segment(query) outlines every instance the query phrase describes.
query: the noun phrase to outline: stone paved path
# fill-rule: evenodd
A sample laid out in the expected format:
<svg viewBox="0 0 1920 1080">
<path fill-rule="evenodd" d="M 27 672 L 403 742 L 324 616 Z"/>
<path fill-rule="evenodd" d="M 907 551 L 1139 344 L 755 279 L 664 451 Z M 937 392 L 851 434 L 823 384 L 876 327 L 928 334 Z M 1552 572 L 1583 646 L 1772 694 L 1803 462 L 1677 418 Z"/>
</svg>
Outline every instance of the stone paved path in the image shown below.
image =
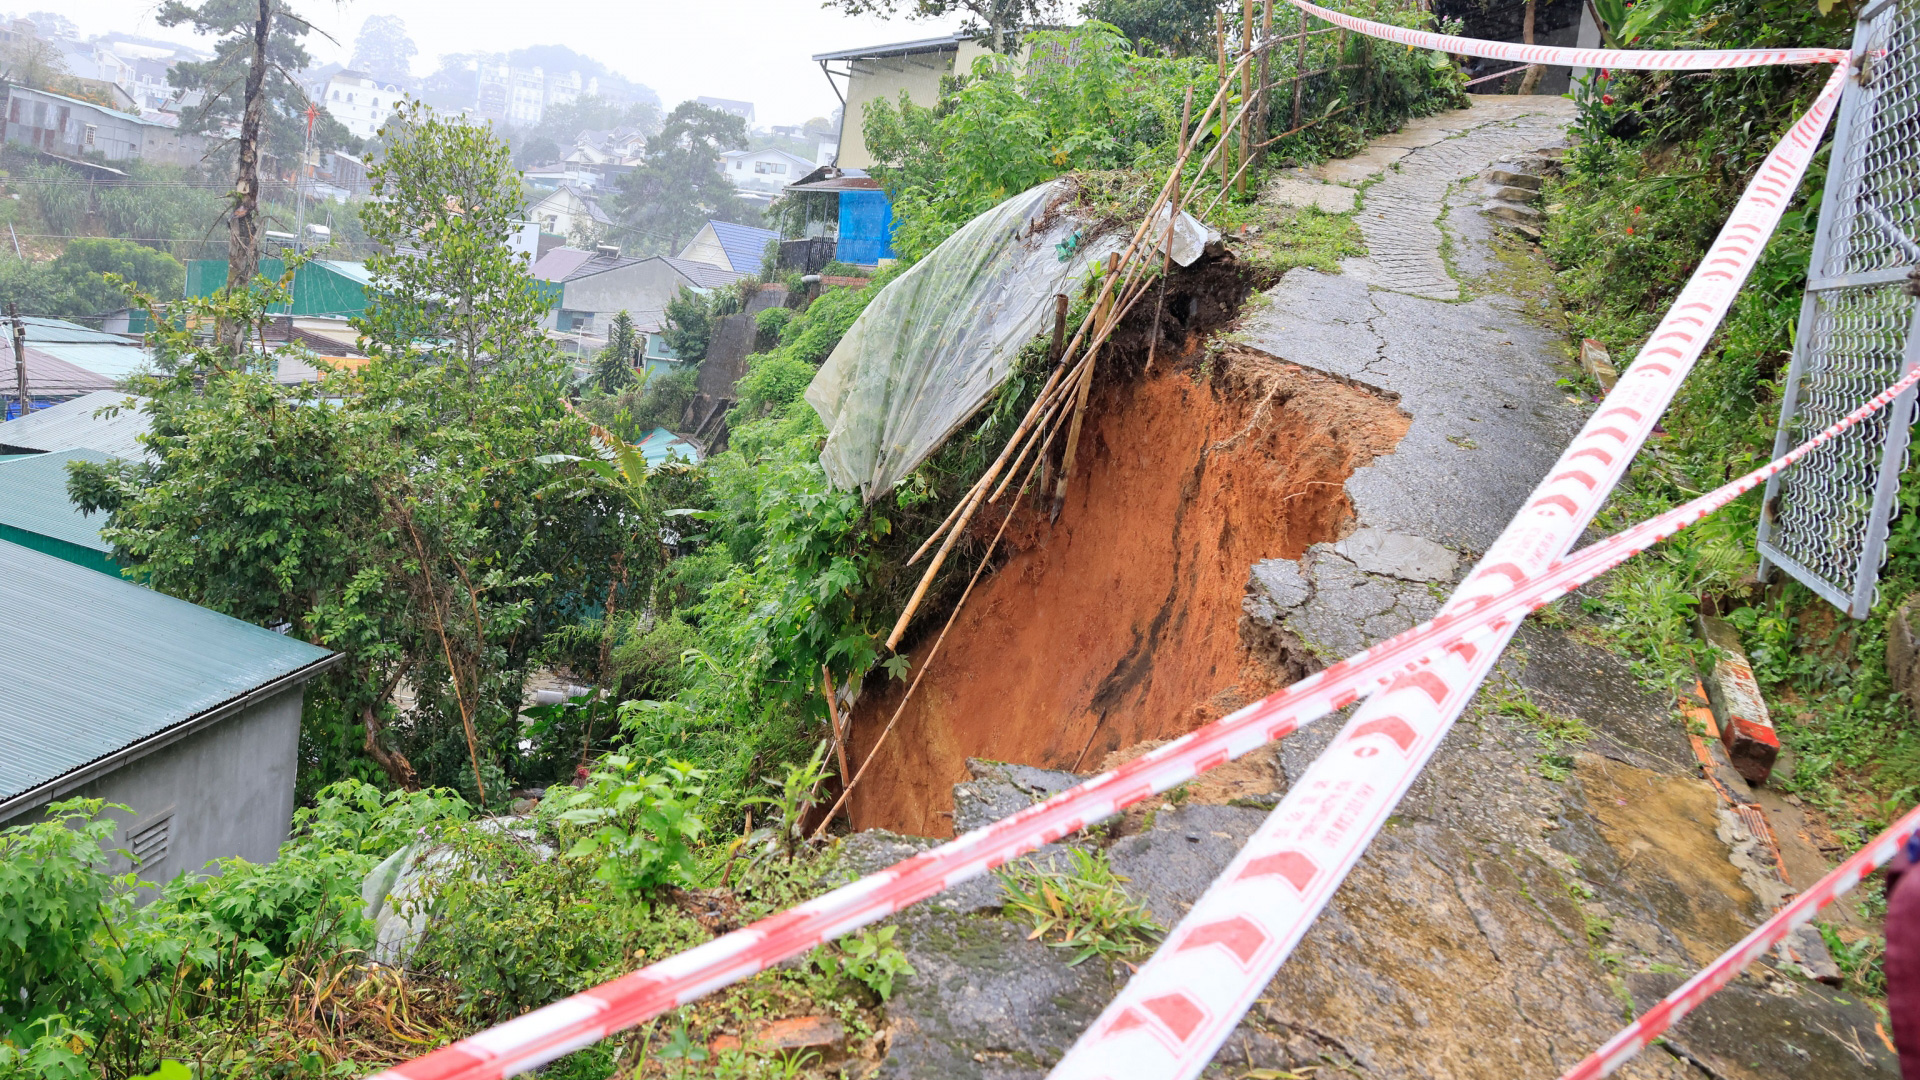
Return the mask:
<svg viewBox="0 0 1920 1080">
<path fill-rule="evenodd" d="M 1443 238 L 1438 222 L 1451 184 L 1472 177 L 1494 161 L 1559 141 L 1574 108 L 1566 98 L 1478 97 L 1473 107 L 1410 123 L 1403 131 L 1377 141 L 1360 155 L 1300 171 L 1282 187 L 1294 191 L 1304 190 L 1303 180 L 1365 184 L 1358 221 L 1370 253 L 1347 270 L 1377 287 L 1433 299 L 1456 300 L 1462 293 L 1440 256 Z"/>
</svg>

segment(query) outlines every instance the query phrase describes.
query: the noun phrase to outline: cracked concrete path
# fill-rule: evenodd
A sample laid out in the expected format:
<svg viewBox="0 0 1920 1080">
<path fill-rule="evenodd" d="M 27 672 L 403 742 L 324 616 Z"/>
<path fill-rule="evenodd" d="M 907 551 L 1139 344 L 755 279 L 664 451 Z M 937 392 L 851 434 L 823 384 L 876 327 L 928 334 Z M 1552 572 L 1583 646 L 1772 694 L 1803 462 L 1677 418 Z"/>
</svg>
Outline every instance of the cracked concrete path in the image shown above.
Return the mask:
<svg viewBox="0 0 1920 1080">
<path fill-rule="evenodd" d="M 1401 155 L 1365 193 L 1359 219 L 1371 253 L 1346 261 L 1339 276 L 1296 269 L 1271 291 L 1240 329 L 1247 344 L 1287 360 L 1397 393 L 1414 423 L 1397 451 L 1357 471 L 1346 485 L 1361 525 L 1422 537 L 1473 556 L 1487 548 L 1583 422 L 1588 406 L 1570 401 L 1556 381 L 1569 373 L 1560 336 L 1527 318 L 1518 300 L 1476 285 L 1466 297 L 1440 257 L 1442 220 L 1451 234 L 1453 273 L 1472 282 L 1499 267 L 1491 251 L 1493 227 L 1478 210 L 1478 198 L 1458 185 L 1497 160 L 1563 140 L 1565 119 L 1562 99 L 1541 99 L 1538 107 L 1477 105 L 1424 122 L 1434 142 Z"/>
</svg>

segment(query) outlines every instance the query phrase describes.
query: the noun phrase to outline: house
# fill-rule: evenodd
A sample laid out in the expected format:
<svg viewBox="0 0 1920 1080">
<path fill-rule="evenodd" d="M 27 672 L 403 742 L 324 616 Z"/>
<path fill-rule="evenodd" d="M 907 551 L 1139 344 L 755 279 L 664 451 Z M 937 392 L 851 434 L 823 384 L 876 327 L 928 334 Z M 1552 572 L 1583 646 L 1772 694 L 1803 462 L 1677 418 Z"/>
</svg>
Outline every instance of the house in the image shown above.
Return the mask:
<svg viewBox="0 0 1920 1080">
<path fill-rule="evenodd" d="M 700 96 L 695 99 L 696 103 L 742 118 L 750 130 L 754 126 L 755 112 L 753 104 L 749 102 L 705 96 Z"/>
<path fill-rule="evenodd" d="M 73 448 L 86 448 L 115 458 L 134 459 L 147 453 L 138 438 L 150 430 L 153 417 L 143 409 L 147 399 L 111 390 L 90 393 L 0 424 L 0 455 L 47 453 Z"/>
<path fill-rule="evenodd" d="M 366 292 L 373 282 L 364 262 L 314 259 L 296 269 L 291 288 L 291 301 L 270 308 L 271 313 L 303 316 L 343 318 L 362 314 L 366 307 Z M 227 283 L 228 265 L 225 260 L 206 259 L 187 261 L 184 295 L 193 298 L 208 298 Z M 286 272 L 285 260 L 265 256 L 259 260 L 258 275 L 276 281 Z"/>
<path fill-rule="evenodd" d="M 767 148 L 759 150 L 737 150 L 723 152 L 718 163 L 720 170 L 734 185 L 738 194 L 767 203 L 788 185 L 815 168 L 815 164 L 783 150 Z"/>
<path fill-rule="evenodd" d="M 118 577 L 120 568 L 112 556 L 111 546 L 99 537 L 105 515 L 85 515 L 71 501 L 67 493 L 68 462 L 81 461 L 104 465 L 115 461 L 115 456 L 81 447 L 50 452 L 0 457 L 0 540 L 38 551 L 83 567 Z"/>
<path fill-rule="evenodd" d="M 866 169 L 876 163 L 864 143 L 863 130 L 867 105 L 876 100 L 897 101 L 903 90 L 915 104 L 930 107 L 938 100 L 942 78 L 970 73 L 974 59 L 991 54 L 986 46 L 961 33 L 934 38 L 812 55 L 845 105 L 834 164 L 842 168 Z M 844 94 L 837 79 L 845 80 Z M 845 65 L 836 70 L 832 65 Z"/>
<path fill-rule="evenodd" d="M 552 192 L 569 186 L 581 197 L 593 197 L 603 178 L 604 164 L 587 161 L 568 160 L 559 163 L 537 166 L 523 170 L 521 176 L 527 187 L 540 192 Z"/>
<path fill-rule="evenodd" d="M 142 160 L 167 164 L 190 165 L 198 163 L 208 148 L 205 136 L 181 132 L 176 127 L 67 96 L 0 81 L 0 141 L 27 146 L 47 154 L 73 158 L 97 156 L 111 162 Z"/>
<path fill-rule="evenodd" d="M 50 801 L 85 796 L 129 808 L 107 811 L 117 822 L 115 869 L 131 869 L 146 883 L 161 883 L 228 856 L 270 862 L 288 835 L 294 803 L 304 685 L 340 658 L 333 652 L 19 545 L 0 541 L 0 578 L 8 582 L 14 598 L 0 608 L 0 670 L 7 671 L 7 693 L 0 696 L 0 825 L 26 825 L 39 819 Z"/>
<path fill-rule="evenodd" d="M 676 435 L 664 427 L 656 427 L 636 445 L 649 468 L 656 468 L 671 459 L 677 459 L 690 464 L 698 464 L 702 459 L 701 451 L 695 443 Z"/>
<path fill-rule="evenodd" d="M 771 230 L 709 220 L 679 254 L 678 258 L 730 270 L 740 274 L 756 274 L 762 271 L 767 243 L 779 240 L 779 234 Z"/>
<path fill-rule="evenodd" d="M 404 97 L 405 91 L 395 83 L 379 80 L 367 73 L 353 70 L 344 70 L 333 75 L 325 86 L 323 106 L 354 135 L 362 139 L 373 137 Z"/>
<path fill-rule="evenodd" d="M 551 192 L 532 204 L 528 211 L 528 217 L 538 224 L 541 232 L 562 237 L 572 237 L 576 235 L 597 235 L 598 231 L 612 224 L 612 219 L 601 209 L 598 199 L 569 183 L 562 183 Z"/>
<path fill-rule="evenodd" d="M 138 341 L 58 319 L 30 316 L 21 317 L 25 329 L 27 389 L 36 410 L 89 393 L 112 389 L 133 373 L 147 368 L 152 358 L 151 350 Z M 0 333 L 0 394 L 5 397 L 7 417 L 18 416 L 17 368 L 14 363 L 12 333 Z"/>
<path fill-rule="evenodd" d="M 895 256 L 891 242 L 894 226 L 890 199 L 877 181 L 860 170 L 823 166 L 787 188 L 790 193 L 820 196 L 819 201 L 832 203 L 831 215 L 836 239 L 835 260 L 870 267 Z"/>
<path fill-rule="evenodd" d="M 685 259 L 660 256 L 648 258 L 622 257 L 617 248 L 607 246 L 591 251 L 561 247 L 548 252 L 533 268 L 534 277 L 560 285 L 560 298 L 545 326 L 564 332 L 593 332 L 604 327 L 605 319 L 626 310 L 644 333 L 660 328 L 667 303 L 684 287 L 704 291 L 732 283 L 746 275 L 721 267 Z"/>
</svg>

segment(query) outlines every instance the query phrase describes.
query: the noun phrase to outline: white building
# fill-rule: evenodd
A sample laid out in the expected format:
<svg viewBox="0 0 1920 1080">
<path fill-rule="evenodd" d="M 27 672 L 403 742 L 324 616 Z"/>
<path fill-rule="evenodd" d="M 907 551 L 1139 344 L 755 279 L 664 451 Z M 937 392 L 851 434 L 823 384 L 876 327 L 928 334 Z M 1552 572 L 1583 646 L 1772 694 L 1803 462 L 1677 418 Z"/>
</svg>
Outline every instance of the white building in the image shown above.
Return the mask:
<svg viewBox="0 0 1920 1080">
<path fill-rule="evenodd" d="M 475 111 L 478 116 L 522 127 L 536 125 L 543 119 L 546 109 L 571 102 L 584 95 L 598 94 L 600 89 L 597 77 L 587 77 L 575 70 L 548 73 L 540 67 L 514 67 L 499 59 L 481 61 L 478 66 L 478 92 Z"/>
<path fill-rule="evenodd" d="M 741 150 L 723 152 L 718 162 L 721 171 L 742 195 L 772 197 L 813 170 L 816 164 L 783 150 L 769 148 L 755 151 Z"/>
<path fill-rule="evenodd" d="M 355 136 L 361 138 L 373 137 L 404 96 L 404 90 L 395 83 L 382 82 L 363 72 L 345 70 L 334 75 L 327 84 L 324 103 L 327 110 Z"/>
</svg>

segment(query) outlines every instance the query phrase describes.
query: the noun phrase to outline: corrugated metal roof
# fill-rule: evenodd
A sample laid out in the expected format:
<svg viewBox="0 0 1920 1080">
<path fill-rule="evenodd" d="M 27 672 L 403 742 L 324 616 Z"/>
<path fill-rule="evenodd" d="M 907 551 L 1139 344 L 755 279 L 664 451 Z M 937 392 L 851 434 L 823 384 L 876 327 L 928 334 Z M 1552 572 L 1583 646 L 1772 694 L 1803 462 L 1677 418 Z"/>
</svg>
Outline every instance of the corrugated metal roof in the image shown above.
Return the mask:
<svg viewBox="0 0 1920 1080">
<path fill-rule="evenodd" d="M 35 400 L 61 400 L 111 388 L 116 384 L 114 379 L 49 355 L 38 348 L 30 346 L 26 351 L 28 390 Z M 0 331 L 0 340 L 9 340 L 9 346 L 0 352 L 0 393 L 10 400 L 16 397 L 17 369 L 13 359 L 9 336 Z"/>
<path fill-rule="evenodd" d="M 0 607 L 0 671 L 6 672 L 6 691 L 0 694 L 0 804 L 328 658 L 327 650 L 10 543 L 0 542 L 0 580 L 6 581 L 11 599 Z"/>
<path fill-rule="evenodd" d="M 152 351 L 139 342 L 63 320 L 40 317 L 23 317 L 30 361 L 36 352 L 116 382 L 149 365 Z M 34 372 L 29 368 L 29 390 L 35 389 Z"/>
<path fill-rule="evenodd" d="M 661 260 L 691 282 L 696 288 L 717 288 L 738 280 L 746 275 L 709 264 L 667 256 L 657 256 Z"/>
<path fill-rule="evenodd" d="M 716 237 L 726 254 L 732 269 L 743 274 L 758 273 L 762 269 L 767 242 L 779 240 L 779 233 L 770 230 L 712 220 L 707 223 L 713 228 Z"/>
<path fill-rule="evenodd" d="M 144 410 L 148 399 L 115 391 L 100 391 L 0 424 L 0 446 L 35 451 L 54 451 L 82 447 L 129 460 L 143 456 L 146 452 L 137 439 L 151 428 L 152 417 Z M 115 415 L 95 417 L 97 410 L 121 405 Z"/>
<path fill-rule="evenodd" d="M 105 518 L 103 514 L 85 515 L 68 499 L 66 487 L 68 476 L 67 463 L 76 460 L 105 464 L 114 460 L 110 455 L 89 449 L 71 449 L 0 461 L 0 524 L 103 552 L 111 549 L 98 535 Z"/>
<path fill-rule="evenodd" d="M 813 54 L 811 58 L 814 62 L 841 60 L 851 60 L 900 56 L 918 53 L 944 51 L 957 48 L 959 44 L 970 39 L 957 33 L 938 37 L 899 43 Z"/>
<path fill-rule="evenodd" d="M 536 279 L 548 281 L 564 281 L 575 271 L 595 256 L 593 251 L 563 247 L 558 247 L 547 252 L 533 267 L 531 273 Z"/>
<path fill-rule="evenodd" d="M 676 435 L 664 427 L 656 427 L 637 444 L 648 466 L 656 467 L 664 463 L 672 456 L 693 464 L 701 462 L 701 454 L 698 446 Z"/>
</svg>

